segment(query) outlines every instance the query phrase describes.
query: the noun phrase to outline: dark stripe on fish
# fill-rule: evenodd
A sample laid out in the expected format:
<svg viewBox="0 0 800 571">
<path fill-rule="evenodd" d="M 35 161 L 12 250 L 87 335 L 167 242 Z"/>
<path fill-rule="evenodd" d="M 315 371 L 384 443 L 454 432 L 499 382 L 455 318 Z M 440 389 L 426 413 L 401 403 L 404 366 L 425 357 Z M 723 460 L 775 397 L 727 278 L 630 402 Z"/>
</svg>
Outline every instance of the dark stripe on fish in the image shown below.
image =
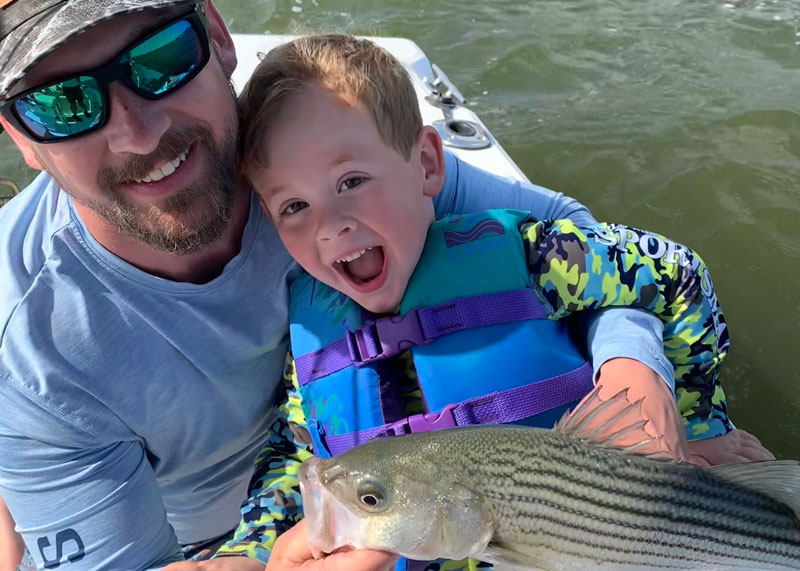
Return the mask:
<svg viewBox="0 0 800 571">
<path fill-rule="evenodd" d="M 537 503 L 546 505 L 562 512 L 571 513 L 580 517 L 589 517 L 593 520 L 639 531 L 660 533 L 670 538 L 659 541 L 654 540 L 647 542 L 647 546 L 683 546 L 698 552 L 713 554 L 737 553 L 736 558 L 744 557 L 739 551 L 745 554 L 755 551 L 770 555 L 787 556 L 787 549 L 767 548 L 756 545 L 743 545 L 738 541 L 727 540 L 723 537 L 716 537 L 712 538 L 707 535 L 688 532 L 675 533 L 674 528 L 649 525 L 643 523 L 627 524 L 617 520 L 593 518 L 584 512 L 567 508 L 560 504 L 542 499 L 537 499 Z M 620 542 L 640 544 L 642 542 L 628 534 L 616 533 L 603 526 L 589 526 L 577 524 L 555 517 L 550 517 L 541 513 L 528 513 L 517 510 L 516 514 L 552 524 L 558 524 L 594 535 L 603 536 L 615 540 L 613 550 L 621 550 Z M 717 545 L 728 545 L 732 551 L 724 551 L 716 549 L 702 547 L 702 543 L 711 540 Z M 547 528 L 545 535 L 565 539 L 566 536 L 553 533 Z M 683 540 L 699 540 L 701 545 L 691 544 L 685 545 Z M 757 538 L 768 543 L 773 543 L 777 540 L 768 537 Z M 724 533 L 737 533 L 724 528 L 715 530 Z M 634 553 L 638 552 L 657 555 L 648 551 L 637 550 L 628 552 Z M 769 561 L 757 558 L 745 557 L 753 561 Z M 800 561 L 797 557 L 793 561 Z M 661 519 L 669 521 L 666 517 Z"/>
<path fill-rule="evenodd" d="M 705 493 L 692 493 L 691 490 L 676 488 L 667 491 L 677 491 L 681 494 L 642 494 L 631 491 L 617 490 L 600 480 L 590 482 L 580 478 L 573 478 L 554 470 L 540 470 L 536 476 L 551 476 L 555 484 L 539 478 L 528 487 L 516 481 L 519 489 L 515 495 L 510 492 L 513 488 L 502 487 L 486 492 L 499 498 L 504 492 L 521 502 L 538 499 L 540 490 L 547 490 L 557 495 L 591 506 L 617 510 L 621 508 L 628 513 L 643 517 L 663 517 L 663 512 L 660 508 L 667 501 L 677 510 L 676 519 L 689 523 L 700 523 L 729 532 L 734 531 L 736 522 L 743 524 L 739 527 L 749 531 L 753 528 L 746 524 L 758 526 L 758 532 L 752 536 L 772 540 L 776 536 L 763 533 L 765 527 L 775 528 L 779 531 L 787 531 L 785 527 L 786 517 L 791 517 L 791 511 L 787 507 L 785 512 L 765 512 L 765 506 L 778 510 L 784 506 L 774 501 L 772 507 L 766 499 L 760 503 L 756 503 L 751 507 L 759 509 L 746 520 L 743 513 L 749 506 L 732 504 L 721 494 Z M 624 493 L 627 505 L 632 500 L 641 500 L 641 505 L 634 508 L 613 500 L 613 495 Z M 713 515 L 730 516 L 732 525 L 722 526 Z M 698 496 L 708 503 L 709 495 L 720 501 L 698 507 Z M 578 492 L 570 491 L 562 485 L 562 481 L 568 481 L 574 485 Z M 606 495 L 605 499 L 591 494 L 592 490 Z M 515 479 L 516 475 L 510 475 L 511 479 Z"/>
</svg>

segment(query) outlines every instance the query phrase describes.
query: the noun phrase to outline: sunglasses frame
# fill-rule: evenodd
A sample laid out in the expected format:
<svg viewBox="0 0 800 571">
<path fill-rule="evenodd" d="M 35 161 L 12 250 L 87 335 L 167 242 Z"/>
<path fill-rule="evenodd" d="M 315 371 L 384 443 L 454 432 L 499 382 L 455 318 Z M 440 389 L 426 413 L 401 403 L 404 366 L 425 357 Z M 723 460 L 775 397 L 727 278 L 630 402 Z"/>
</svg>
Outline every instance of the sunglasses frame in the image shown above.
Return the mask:
<svg viewBox="0 0 800 571">
<path fill-rule="evenodd" d="M 0 112 L 14 127 L 36 143 L 47 144 L 63 142 L 77 138 L 101 129 L 108 121 L 110 114 L 108 97 L 109 85 L 118 79 L 127 88 L 144 99 L 157 100 L 169 96 L 188 84 L 204 69 L 210 58 L 210 49 L 205 12 L 201 4 L 197 4 L 191 11 L 172 20 L 145 36 L 132 42 L 116 54 L 110 62 L 92 69 L 69 75 L 24 91 L 6 100 L 0 102 Z M 18 100 L 36 92 L 79 77 L 91 77 L 97 82 L 102 104 L 100 120 L 97 124 L 79 132 L 55 138 L 42 138 L 30 129 L 18 115 L 14 105 Z M 141 44 L 181 21 L 187 21 L 196 33 L 202 53 L 202 61 L 178 83 L 161 94 L 154 94 L 137 86 L 125 69 L 126 65 L 120 63 L 121 58 Z"/>
</svg>

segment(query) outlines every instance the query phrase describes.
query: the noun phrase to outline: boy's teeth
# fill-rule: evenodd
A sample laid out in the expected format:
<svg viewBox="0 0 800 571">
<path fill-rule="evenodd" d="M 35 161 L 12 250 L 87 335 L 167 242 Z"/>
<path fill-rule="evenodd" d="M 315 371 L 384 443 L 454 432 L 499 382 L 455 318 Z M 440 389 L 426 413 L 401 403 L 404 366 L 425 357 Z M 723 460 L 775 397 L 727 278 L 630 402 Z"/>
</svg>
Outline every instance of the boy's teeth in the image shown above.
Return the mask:
<svg viewBox="0 0 800 571">
<path fill-rule="evenodd" d="M 336 262 L 341 263 L 354 261 L 366 253 L 366 251 L 371 250 L 372 247 L 364 249 L 339 259 L 335 260 Z"/>
<path fill-rule="evenodd" d="M 149 173 L 142 179 L 133 179 L 138 183 L 146 183 L 158 181 L 174 173 L 177 167 L 186 159 L 187 154 L 186 150 L 177 157 L 171 161 L 164 164 L 162 167 L 155 169 Z"/>
</svg>

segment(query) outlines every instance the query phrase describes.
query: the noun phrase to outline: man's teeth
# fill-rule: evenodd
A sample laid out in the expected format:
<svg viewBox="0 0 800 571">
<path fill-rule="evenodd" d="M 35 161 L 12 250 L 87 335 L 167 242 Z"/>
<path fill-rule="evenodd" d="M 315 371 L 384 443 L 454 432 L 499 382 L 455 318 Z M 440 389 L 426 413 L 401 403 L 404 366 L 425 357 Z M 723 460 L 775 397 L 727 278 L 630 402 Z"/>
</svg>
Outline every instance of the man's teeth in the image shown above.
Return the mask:
<svg viewBox="0 0 800 571">
<path fill-rule="evenodd" d="M 172 174 L 180 164 L 186 160 L 187 155 L 187 151 L 185 151 L 170 162 L 165 163 L 162 167 L 155 169 L 149 173 L 142 179 L 134 179 L 135 182 L 140 183 L 146 183 L 158 181 Z"/>
<path fill-rule="evenodd" d="M 373 249 L 373 247 L 370 247 L 351 254 L 342 258 L 335 260 L 335 262 L 339 263 L 350 262 L 355 260 L 359 258 L 366 253 L 366 251 Z"/>
</svg>

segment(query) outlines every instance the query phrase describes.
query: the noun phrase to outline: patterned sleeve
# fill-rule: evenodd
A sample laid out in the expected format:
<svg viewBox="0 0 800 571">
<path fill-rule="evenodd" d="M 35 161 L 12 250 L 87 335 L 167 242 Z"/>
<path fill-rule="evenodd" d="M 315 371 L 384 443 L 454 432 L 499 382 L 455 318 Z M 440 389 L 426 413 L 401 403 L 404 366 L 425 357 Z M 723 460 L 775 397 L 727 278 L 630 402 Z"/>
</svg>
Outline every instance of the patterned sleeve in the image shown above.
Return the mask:
<svg viewBox="0 0 800 571">
<path fill-rule="evenodd" d="M 720 365 L 729 347 L 729 335 L 707 267 L 696 253 L 659 235 L 617 224 L 599 224 L 586 228 L 579 227 L 569 220 L 535 221 L 529 218 L 519 223 L 534 289 L 553 311 L 553 319 L 560 319 L 576 311 L 617 306 L 632 306 L 652 311 L 664 322 L 664 351 L 675 369 L 676 398 L 689 441 L 724 435 L 733 428 L 727 416 L 725 396 L 719 382 Z"/>
<path fill-rule="evenodd" d="M 284 372 L 285 400 L 277 405 L 277 417 L 270 430 L 268 441 L 257 457 L 255 471 L 249 487 L 250 496 L 241 506 L 242 518 L 231 540 L 218 550 L 216 556 L 244 555 L 266 564 L 277 537 L 289 529 L 302 518 L 302 508 L 298 477 L 298 471 L 301 463 L 311 457 L 311 440 L 305 427 L 306 421 L 302 411 L 293 358 L 288 354 Z"/>
</svg>

